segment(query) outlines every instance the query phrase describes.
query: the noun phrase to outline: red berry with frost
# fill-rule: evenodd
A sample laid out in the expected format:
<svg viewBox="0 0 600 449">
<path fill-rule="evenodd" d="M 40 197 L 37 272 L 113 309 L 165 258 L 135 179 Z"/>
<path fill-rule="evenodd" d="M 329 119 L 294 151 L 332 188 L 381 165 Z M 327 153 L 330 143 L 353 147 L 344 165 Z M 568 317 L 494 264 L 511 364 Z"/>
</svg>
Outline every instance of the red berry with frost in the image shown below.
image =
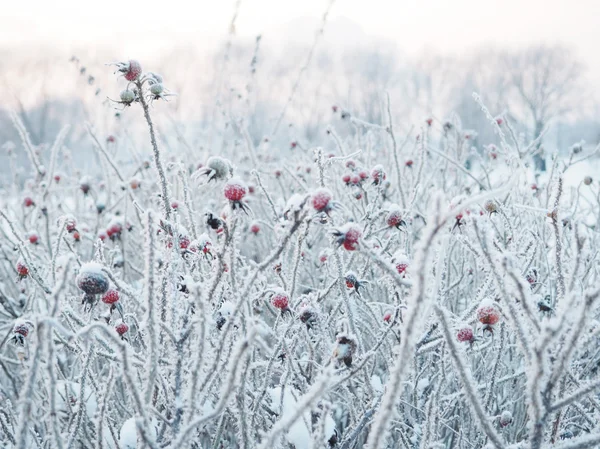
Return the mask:
<svg viewBox="0 0 600 449">
<path fill-rule="evenodd" d="M 76 231 L 71 235 L 73 235 L 73 239 L 77 242 L 80 241 L 80 233 Z"/>
<path fill-rule="evenodd" d="M 389 311 L 383 315 L 383 318 L 384 322 L 388 323 L 390 322 L 392 317 L 392 313 Z"/>
<path fill-rule="evenodd" d="M 56 183 L 59 183 L 61 179 L 61 176 L 59 174 L 55 174 L 57 175 L 54 175 L 54 179 Z"/>
<path fill-rule="evenodd" d="M 506 427 L 512 423 L 513 419 L 512 414 L 508 411 L 503 411 L 500 416 L 499 421 L 499 423 L 501 427 Z"/>
<path fill-rule="evenodd" d="M 102 297 L 102 302 L 110 305 L 114 304 L 119 301 L 120 297 L 119 293 L 117 290 L 113 289 L 109 289 Z"/>
<path fill-rule="evenodd" d="M 405 224 L 404 219 L 403 221 L 401 211 L 399 206 L 391 206 L 385 218 L 387 226 L 392 227 L 398 227 Z"/>
<path fill-rule="evenodd" d="M 432 126 L 433 120 L 432 118 L 428 118 L 427 117 L 426 122 L 429 127 Z"/>
<path fill-rule="evenodd" d="M 70 233 L 76 230 L 76 220 L 73 218 L 68 218 L 65 222 L 65 226 L 66 230 Z"/>
<path fill-rule="evenodd" d="M 113 143 L 117 140 L 116 139 L 113 135 L 109 135 L 106 140 L 107 140 L 107 143 Z"/>
<path fill-rule="evenodd" d="M 466 326 L 461 328 L 460 328 L 457 333 L 457 340 L 461 342 L 472 342 L 474 338 L 473 330 L 470 326 Z"/>
<path fill-rule="evenodd" d="M 105 232 L 99 232 L 98 237 L 100 240 L 104 242 L 108 237 L 107 233 Z"/>
<path fill-rule="evenodd" d="M 349 184 L 351 179 L 351 175 L 349 174 L 345 174 L 342 176 L 342 180 L 345 184 Z"/>
<path fill-rule="evenodd" d="M 319 212 L 326 212 L 330 210 L 331 206 L 332 194 L 328 189 L 324 188 L 320 188 L 315 191 L 312 196 L 311 203 L 312 201 L 313 208 Z"/>
<path fill-rule="evenodd" d="M 126 67 L 120 70 L 124 73 L 125 79 L 129 81 L 135 81 L 139 77 L 142 72 L 141 64 L 136 60 L 129 60 Z"/>
<path fill-rule="evenodd" d="M 231 178 L 226 184 L 224 188 L 224 194 L 226 198 L 230 201 L 234 202 L 238 202 L 242 200 L 247 193 L 247 188 L 245 184 L 240 180 L 235 178 Z"/>
<path fill-rule="evenodd" d="M 22 260 L 18 261 L 16 266 L 17 272 L 19 276 L 21 279 L 27 277 L 29 274 L 29 270 L 27 266 Z"/>
<path fill-rule="evenodd" d="M 177 210 L 179 207 L 179 202 L 177 201 L 172 201 L 171 204 L 171 208 L 175 210 Z"/>
<path fill-rule="evenodd" d="M 252 223 L 250 227 L 250 231 L 254 234 L 258 234 L 260 231 L 260 227 L 258 223 Z"/>
<path fill-rule="evenodd" d="M 107 276 L 104 272 L 101 264 L 94 262 L 90 262 L 81 266 L 79 273 L 76 279 L 77 285 L 85 294 L 90 295 L 104 294 L 109 288 L 109 280 Z"/>
<path fill-rule="evenodd" d="M 23 201 L 24 206 L 26 207 L 30 207 L 36 205 L 31 197 L 25 197 Z"/>
<path fill-rule="evenodd" d="M 347 223 L 347 224 L 338 229 L 336 229 L 333 233 L 337 240 L 337 243 L 342 246 L 349 251 L 353 251 L 357 249 L 358 244 L 359 240 L 362 236 L 362 231 L 360 227 L 355 224 L 351 223 Z"/>
<path fill-rule="evenodd" d="M 39 242 L 39 238 L 38 234 L 34 232 L 29 234 L 28 239 L 31 244 L 38 244 Z"/>
<path fill-rule="evenodd" d="M 351 177 L 351 183 L 355 185 L 358 185 L 361 181 L 361 180 L 360 176 L 356 175 L 355 175 Z"/>
<path fill-rule="evenodd" d="M 413 166 L 413 160 L 410 159 L 405 162 L 405 166 L 410 168 L 411 167 Z"/>
<path fill-rule="evenodd" d="M 288 308 L 289 302 L 289 298 L 287 294 L 283 291 L 276 291 L 271 298 L 271 304 L 276 308 L 280 310 L 285 310 Z"/>
<path fill-rule="evenodd" d="M 362 170 L 358 173 L 359 178 L 362 180 L 368 179 L 369 178 L 369 174 L 366 171 Z"/>
<path fill-rule="evenodd" d="M 26 324 L 20 323 L 21 324 L 16 324 L 13 329 L 13 332 L 23 337 L 27 337 L 29 332 L 29 328 Z"/>
<path fill-rule="evenodd" d="M 398 273 L 404 276 L 409 265 L 409 258 L 405 255 L 401 253 L 395 255 L 394 260 L 395 267 Z"/>
<path fill-rule="evenodd" d="M 115 328 L 116 332 L 121 336 L 128 332 L 129 328 L 129 327 L 126 323 L 122 322 L 123 323 L 119 323 Z"/>
<path fill-rule="evenodd" d="M 379 165 L 378 165 L 373 168 L 371 172 L 371 176 L 373 179 L 373 183 L 374 185 L 378 185 L 382 183 L 386 178 L 386 174 L 383 168 L 383 166 Z"/>
<path fill-rule="evenodd" d="M 477 311 L 477 317 L 479 321 L 483 324 L 488 326 L 496 324 L 500 318 L 500 314 L 498 310 L 492 305 L 482 305 Z"/>
<path fill-rule="evenodd" d="M 297 142 L 291 142 L 290 147 L 292 148 L 296 148 L 297 144 Z"/>
<path fill-rule="evenodd" d="M 498 126 L 500 126 L 504 123 L 503 118 L 499 117 L 498 116 L 495 120 Z"/>
<path fill-rule="evenodd" d="M 347 167 L 345 168 L 354 169 L 356 167 L 356 163 L 355 161 L 350 159 L 351 160 L 347 160 L 345 166 Z"/>
</svg>

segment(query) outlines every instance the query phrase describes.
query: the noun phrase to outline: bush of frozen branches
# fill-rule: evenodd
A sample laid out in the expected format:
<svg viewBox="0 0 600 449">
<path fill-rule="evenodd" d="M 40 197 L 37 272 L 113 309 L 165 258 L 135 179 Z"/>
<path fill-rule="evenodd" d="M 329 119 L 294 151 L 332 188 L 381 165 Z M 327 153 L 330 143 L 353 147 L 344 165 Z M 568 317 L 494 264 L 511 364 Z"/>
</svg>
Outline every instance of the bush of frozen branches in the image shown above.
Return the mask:
<svg viewBox="0 0 600 449">
<path fill-rule="evenodd" d="M 534 172 L 531 161 L 541 142 L 524 142 L 505 117 L 494 117 L 477 98 L 498 139 L 481 149 L 474 144 L 475 132 L 462 129 L 460 121 L 425 120 L 403 136 L 394 127 L 389 98 L 387 123 L 368 123 L 334 107 L 345 130 L 329 127 L 320 148 L 292 143 L 293 159 L 275 158 L 268 138 L 255 145 L 240 120 L 232 120 L 229 130 L 244 146 L 227 146 L 198 163 L 193 152 L 165 153 L 151 119 L 169 94 L 160 75 L 143 71 L 135 60 L 115 65 L 127 84 L 114 105 L 146 122 L 153 160 L 142 160 L 134 171 L 120 163 L 127 149 L 118 136 L 100 137 L 90 124 L 87 129 L 104 169 L 82 174 L 64 157 L 66 127 L 45 152 L 34 146 L 18 116 L 12 116 L 23 142 L 6 150 L 27 152 L 33 172 L 23 187 L 7 183 L 1 208 L 0 359 L 0 446 L 13 449 L 251 448 L 584 448 L 600 446 L 598 271 L 598 181 L 586 177 L 573 189 L 564 184 L 565 172 L 596 153 L 576 144 L 565 159 L 554 155 L 547 175 Z"/>
</svg>

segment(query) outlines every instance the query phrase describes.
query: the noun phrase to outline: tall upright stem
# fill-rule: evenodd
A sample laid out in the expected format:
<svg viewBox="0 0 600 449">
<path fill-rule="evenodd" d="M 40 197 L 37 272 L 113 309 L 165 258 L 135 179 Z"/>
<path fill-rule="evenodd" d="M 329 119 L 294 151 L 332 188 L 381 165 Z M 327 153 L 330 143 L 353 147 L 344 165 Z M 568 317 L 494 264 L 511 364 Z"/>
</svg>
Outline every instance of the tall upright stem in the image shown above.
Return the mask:
<svg viewBox="0 0 600 449">
<path fill-rule="evenodd" d="M 161 185 L 164 213 L 166 220 L 170 220 L 171 210 L 167 182 L 160 155 L 156 139 L 154 128 L 150 114 L 148 105 L 143 95 L 142 82 L 138 80 L 136 84 L 139 94 L 139 100 L 143 109 L 145 118 L 149 128 L 151 142 L 153 149 L 155 164 L 157 170 Z"/>
</svg>

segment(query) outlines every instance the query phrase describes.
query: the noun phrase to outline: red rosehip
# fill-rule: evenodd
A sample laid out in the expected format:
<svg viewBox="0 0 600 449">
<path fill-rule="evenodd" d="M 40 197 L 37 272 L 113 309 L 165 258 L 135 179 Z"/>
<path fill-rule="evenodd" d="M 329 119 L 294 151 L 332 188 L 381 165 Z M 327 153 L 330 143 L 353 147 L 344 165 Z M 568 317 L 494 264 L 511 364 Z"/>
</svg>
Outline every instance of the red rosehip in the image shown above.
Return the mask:
<svg viewBox="0 0 600 449">
<path fill-rule="evenodd" d="M 141 73 L 142 69 L 140 63 L 136 60 L 129 60 L 128 63 L 128 68 L 124 75 L 125 79 L 129 81 L 133 81 L 137 79 Z"/>
<path fill-rule="evenodd" d="M 293 141 L 295 142 L 291 142 L 290 146 L 292 147 L 290 148 L 296 148 L 297 144 L 297 142 Z"/>
<path fill-rule="evenodd" d="M 319 212 L 326 212 L 332 208 L 330 203 L 332 199 L 332 194 L 328 189 L 324 188 L 320 188 L 315 191 L 312 196 L 312 204 L 315 210 Z"/>
<path fill-rule="evenodd" d="M 29 270 L 26 264 L 22 261 L 18 261 L 16 267 L 18 274 L 21 279 L 27 277 L 29 273 Z"/>
<path fill-rule="evenodd" d="M 410 159 L 405 162 L 405 166 L 410 168 L 411 167 L 413 166 L 413 160 Z"/>
<path fill-rule="evenodd" d="M 361 180 L 368 179 L 369 175 L 366 171 L 362 170 L 358 173 L 358 174 Z"/>
<path fill-rule="evenodd" d="M 54 179 L 56 183 L 59 183 L 61 179 L 61 176 L 59 174 L 55 174 L 57 175 L 54 175 Z"/>
<path fill-rule="evenodd" d="M 349 184 L 351 179 L 351 175 L 349 174 L 345 174 L 342 176 L 342 180 L 345 184 Z"/>
<path fill-rule="evenodd" d="M 22 336 L 23 337 L 27 337 L 29 332 L 29 328 L 26 324 L 20 323 L 21 324 L 16 324 L 13 329 L 13 332 Z"/>
<path fill-rule="evenodd" d="M 117 290 L 113 289 L 109 289 L 102 297 L 102 301 L 103 303 L 111 305 L 119 301 L 120 297 L 119 293 Z"/>
<path fill-rule="evenodd" d="M 39 237 L 37 233 L 31 233 L 30 235 L 29 233 L 28 239 L 31 244 L 38 244 L 39 242 Z"/>
<path fill-rule="evenodd" d="M 226 198 L 230 201 L 237 202 L 241 201 L 247 193 L 247 187 L 242 181 L 238 179 L 232 178 L 227 183 L 224 188 L 224 194 Z"/>
<path fill-rule="evenodd" d="M 36 205 L 31 197 L 25 197 L 23 201 L 24 206 L 26 207 L 30 207 Z"/>
<path fill-rule="evenodd" d="M 250 227 L 250 231 L 254 234 L 258 234 L 260 230 L 260 227 L 258 223 L 252 223 Z"/>
<path fill-rule="evenodd" d="M 385 313 L 383 317 L 384 322 L 388 323 L 390 322 L 392 317 L 392 313 L 389 311 Z"/>
<path fill-rule="evenodd" d="M 80 242 L 80 233 L 76 231 L 72 234 L 74 239 L 74 240 L 78 242 L 79 240 Z"/>
<path fill-rule="evenodd" d="M 432 118 L 428 118 L 427 117 L 426 122 L 428 126 L 432 126 L 433 120 Z"/>
<path fill-rule="evenodd" d="M 113 143 L 117 140 L 116 139 L 113 135 L 109 135 L 106 140 L 107 140 L 108 143 Z"/>
<path fill-rule="evenodd" d="M 396 207 L 391 208 L 385 218 L 387 226 L 392 227 L 399 227 L 400 225 L 404 225 L 405 223 L 402 218 L 402 216 L 400 208 L 396 206 Z"/>
<path fill-rule="evenodd" d="M 124 335 L 129 330 L 129 326 L 126 323 L 122 322 L 115 327 L 115 329 L 120 336 Z"/>
<path fill-rule="evenodd" d="M 383 167 L 380 165 L 378 165 L 373 168 L 371 172 L 371 176 L 373 179 L 373 184 L 378 185 L 382 183 L 386 178 L 386 172 L 385 174 Z"/>
<path fill-rule="evenodd" d="M 362 229 L 353 223 L 349 223 L 338 229 L 333 232 L 333 234 L 337 239 L 338 244 L 343 246 L 347 251 L 352 251 L 357 250 L 358 242 L 362 235 Z"/>
<path fill-rule="evenodd" d="M 186 236 L 180 236 L 179 239 L 179 243 L 180 249 L 184 249 L 182 250 L 188 249 L 188 248 L 190 244 L 190 239 Z"/>
<path fill-rule="evenodd" d="M 499 311 L 492 305 L 485 305 L 480 307 L 477 311 L 477 315 L 478 319 L 482 324 L 487 325 L 494 325 L 499 321 L 500 317 Z"/>
<path fill-rule="evenodd" d="M 98 238 L 102 241 L 104 242 L 108 237 L 106 233 L 107 232 L 99 232 L 98 234 Z"/>
<path fill-rule="evenodd" d="M 472 328 L 469 325 L 458 330 L 457 335 L 457 340 L 461 342 L 469 342 L 473 341 L 474 336 Z"/>
<path fill-rule="evenodd" d="M 355 161 L 350 159 L 351 160 L 347 160 L 345 166 L 347 167 L 345 168 L 354 169 L 356 167 L 356 163 Z"/>
<path fill-rule="evenodd" d="M 283 311 L 287 309 L 289 304 L 289 298 L 287 294 L 283 291 L 276 291 L 271 298 L 271 304 L 276 308 Z"/>
<path fill-rule="evenodd" d="M 175 200 L 171 202 L 171 208 L 175 210 L 177 210 L 179 208 L 179 204 L 178 201 Z"/>
</svg>

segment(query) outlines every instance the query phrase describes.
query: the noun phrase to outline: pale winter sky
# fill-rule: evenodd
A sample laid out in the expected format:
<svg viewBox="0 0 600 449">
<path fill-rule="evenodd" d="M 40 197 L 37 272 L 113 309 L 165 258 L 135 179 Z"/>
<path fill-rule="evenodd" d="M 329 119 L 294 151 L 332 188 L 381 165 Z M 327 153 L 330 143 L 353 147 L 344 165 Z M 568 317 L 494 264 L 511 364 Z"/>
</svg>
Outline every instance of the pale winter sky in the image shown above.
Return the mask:
<svg viewBox="0 0 600 449">
<path fill-rule="evenodd" d="M 413 53 L 429 48 L 459 54 L 476 47 L 489 44 L 513 47 L 536 43 L 563 43 L 571 45 L 590 68 L 590 74 L 600 76 L 600 62 L 597 45 L 600 40 L 600 0 L 336 0 L 331 11 L 332 26 L 341 21 L 349 34 L 355 29 L 347 24 L 354 24 L 367 37 L 387 38 L 394 41 L 403 50 Z M 75 44 L 107 44 L 120 46 L 126 54 L 144 56 L 148 52 L 178 44 L 205 45 L 215 41 L 210 39 L 226 35 L 236 0 L 192 0 L 144 1 L 102 0 L 94 2 L 87 0 L 9 0 L 3 3 L 0 18 L 0 48 L 17 49 L 20 43 L 35 44 L 39 42 L 67 50 Z M 319 18 L 327 6 L 328 0 L 241 0 L 236 30 L 239 36 L 254 36 L 262 33 L 266 41 L 272 35 L 281 43 L 300 35 L 310 37 L 308 30 L 295 29 L 300 18 Z M 349 36 L 348 41 L 350 46 L 354 40 Z"/>
</svg>

